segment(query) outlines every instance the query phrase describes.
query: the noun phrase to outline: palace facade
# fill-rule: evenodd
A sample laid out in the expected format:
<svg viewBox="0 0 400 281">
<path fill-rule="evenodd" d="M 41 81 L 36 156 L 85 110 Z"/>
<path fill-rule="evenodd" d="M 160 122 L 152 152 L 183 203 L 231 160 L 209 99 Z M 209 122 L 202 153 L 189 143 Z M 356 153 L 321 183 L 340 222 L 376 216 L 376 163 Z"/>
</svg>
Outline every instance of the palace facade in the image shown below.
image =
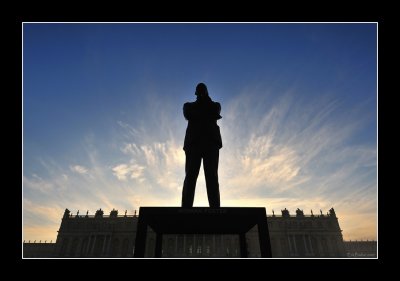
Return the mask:
<svg viewBox="0 0 400 281">
<path fill-rule="evenodd" d="M 105 215 L 101 209 L 96 211 L 95 215 L 74 215 L 66 209 L 59 228 L 56 243 L 23 243 L 24 258 L 37 257 L 62 258 L 133 258 L 138 216 L 135 211 L 135 215 L 119 215 L 117 210 L 112 210 L 109 215 Z M 333 208 L 326 214 L 321 213 L 315 216 L 311 210 L 311 215 L 304 215 L 303 210 L 297 209 L 295 215 L 290 215 L 289 211 L 285 208 L 279 216 L 274 214 L 267 216 L 273 258 L 320 258 L 346 257 L 345 245 L 337 217 Z M 163 235 L 163 243 L 162 256 L 166 258 L 240 258 L 239 235 Z M 257 228 L 253 228 L 246 235 L 248 257 L 253 258 L 260 257 Z M 154 257 L 155 239 L 155 233 L 149 228 L 148 238 L 145 257 Z"/>
<path fill-rule="evenodd" d="M 376 258 L 377 256 L 377 241 L 373 240 L 371 241 L 359 240 L 353 241 L 349 240 L 351 241 L 344 241 L 345 250 L 346 252 L 346 256 L 350 258 Z"/>
</svg>

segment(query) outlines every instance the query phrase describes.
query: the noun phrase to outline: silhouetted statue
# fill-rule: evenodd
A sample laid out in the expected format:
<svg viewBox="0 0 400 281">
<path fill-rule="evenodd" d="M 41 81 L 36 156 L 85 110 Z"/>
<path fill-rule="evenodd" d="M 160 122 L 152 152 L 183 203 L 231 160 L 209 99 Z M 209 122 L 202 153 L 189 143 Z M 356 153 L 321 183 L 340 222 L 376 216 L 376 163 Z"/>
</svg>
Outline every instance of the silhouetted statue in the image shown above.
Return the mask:
<svg viewBox="0 0 400 281">
<path fill-rule="evenodd" d="M 69 218 L 70 214 L 70 211 L 66 208 L 64 213 L 63 218 L 67 218 L 65 219 Z"/>
<path fill-rule="evenodd" d="M 114 218 L 118 217 L 118 210 L 115 210 L 113 207 L 113 209 L 110 213 L 110 218 Z"/>
<path fill-rule="evenodd" d="M 296 211 L 296 216 L 302 217 L 303 215 L 304 217 L 304 213 L 302 209 L 301 211 L 298 207 Z"/>
<path fill-rule="evenodd" d="M 329 211 L 330 216 L 335 217 L 336 217 L 336 215 L 333 206 Z"/>
<path fill-rule="evenodd" d="M 101 207 L 100 209 L 96 211 L 95 216 L 95 218 L 98 218 L 103 217 L 104 212 L 105 211 L 101 210 Z"/>
<path fill-rule="evenodd" d="M 286 207 L 284 210 L 281 210 L 282 216 L 283 217 L 290 217 L 290 214 L 288 209 L 287 211 Z"/>
<path fill-rule="evenodd" d="M 184 148 L 186 156 L 185 172 L 186 176 L 184 182 L 182 194 L 182 207 L 188 208 L 193 206 L 196 183 L 200 168 L 202 158 L 204 169 L 208 199 L 210 207 L 215 208 L 220 207 L 220 200 L 218 176 L 219 149 L 222 148 L 222 141 L 219 127 L 217 124 L 217 120 L 221 119 L 221 107 L 220 103 L 212 101 L 208 94 L 207 86 L 203 83 L 199 83 L 196 88 L 197 101 L 193 102 L 188 102 L 184 104 L 183 109 L 184 116 L 188 121 L 184 143 Z"/>
</svg>

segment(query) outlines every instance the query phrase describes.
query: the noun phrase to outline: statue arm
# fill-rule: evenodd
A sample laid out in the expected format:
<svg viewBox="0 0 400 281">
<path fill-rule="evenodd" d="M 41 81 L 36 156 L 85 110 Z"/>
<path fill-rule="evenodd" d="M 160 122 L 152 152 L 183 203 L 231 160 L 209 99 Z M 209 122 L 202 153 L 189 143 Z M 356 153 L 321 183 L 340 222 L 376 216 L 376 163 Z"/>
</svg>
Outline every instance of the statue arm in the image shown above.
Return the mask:
<svg viewBox="0 0 400 281">
<path fill-rule="evenodd" d="M 190 116 L 189 111 L 189 103 L 185 103 L 183 107 L 183 114 L 186 120 L 189 120 Z"/>
<path fill-rule="evenodd" d="M 216 102 L 216 112 L 217 120 L 221 119 L 223 117 L 220 115 L 221 111 L 221 106 L 219 102 Z"/>
</svg>

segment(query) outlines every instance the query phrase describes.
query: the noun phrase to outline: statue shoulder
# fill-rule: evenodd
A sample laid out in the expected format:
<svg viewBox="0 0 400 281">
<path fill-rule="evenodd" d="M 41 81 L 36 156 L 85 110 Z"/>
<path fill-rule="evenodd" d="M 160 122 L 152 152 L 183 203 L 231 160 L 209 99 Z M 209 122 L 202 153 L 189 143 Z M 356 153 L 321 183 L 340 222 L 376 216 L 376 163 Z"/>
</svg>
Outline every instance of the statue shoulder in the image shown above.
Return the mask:
<svg viewBox="0 0 400 281">
<path fill-rule="evenodd" d="M 190 106 L 193 106 L 194 102 L 185 102 L 183 106 L 184 110 L 186 108 L 192 107 Z"/>
<path fill-rule="evenodd" d="M 190 119 L 192 118 L 193 112 L 193 104 L 195 103 L 191 102 L 186 102 L 185 104 L 184 102 L 183 108 L 183 112 L 185 119 L 189 120 Z"/>
<path fill-rule="evenodd" d="M 217 120 L 221 119 L 223 117 L 220 115 L 221 111 L 221 104 L 218 102 L 214 102 L 215 109 L 217 116 Z"/>
</svg>

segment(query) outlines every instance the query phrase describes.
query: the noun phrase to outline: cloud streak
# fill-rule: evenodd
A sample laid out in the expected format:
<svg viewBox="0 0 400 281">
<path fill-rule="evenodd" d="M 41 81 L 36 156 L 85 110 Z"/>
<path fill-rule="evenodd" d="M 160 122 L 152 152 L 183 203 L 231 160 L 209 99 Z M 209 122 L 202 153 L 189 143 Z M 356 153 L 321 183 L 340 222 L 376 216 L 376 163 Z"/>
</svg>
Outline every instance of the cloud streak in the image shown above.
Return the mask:
<svg viewBox="0 0 400 281">
<path fill-rule="evenodd" d="M 88 171 L 85 167 L 78 165 L 72 165 L 74 166 L 70 166 L 71 171 L 75 172 L 79 174 L 87 174 L 88 172 Z"/>
<path fill-rule="evenodd" d="M 129 178 L 134 179 L 145 180 L 142 176 L 144 167 L 140 166 L 136 164 L 128 165 L 124 164 L 120 164 L 112 168 L 113 172 L 114 175 L 120 180 L 126 180 L 128 176 Z"/>
</svg>

